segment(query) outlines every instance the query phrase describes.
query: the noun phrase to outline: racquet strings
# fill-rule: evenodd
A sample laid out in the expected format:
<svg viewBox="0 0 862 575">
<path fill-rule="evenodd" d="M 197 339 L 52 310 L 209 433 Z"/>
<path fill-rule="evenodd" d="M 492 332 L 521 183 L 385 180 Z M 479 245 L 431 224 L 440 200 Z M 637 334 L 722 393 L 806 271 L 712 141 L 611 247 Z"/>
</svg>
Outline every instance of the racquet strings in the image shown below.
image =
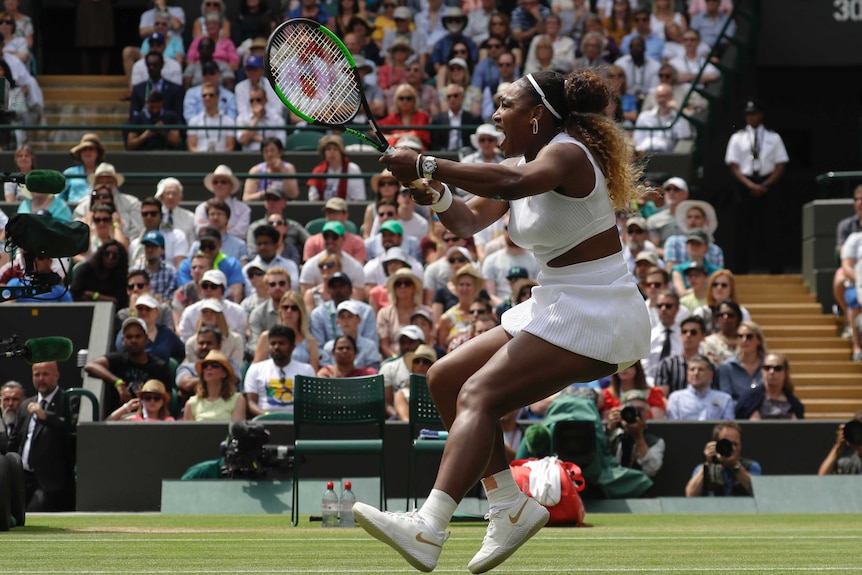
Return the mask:
<svg viewBox="0 0 862 575">
<path fill-rule="evenodd" d="M 311 26 L 301 21 L 280 27 L 275 32 L 270 43 L 269 61 L 270 73 L 281 95 L 296 109 L 311 120 L 322 123 L 336 125 L 347 123 L 356 115 L 361 105 L 361 92 L 352 65 L 336 42 L 317 26 Z"/>
</svg>

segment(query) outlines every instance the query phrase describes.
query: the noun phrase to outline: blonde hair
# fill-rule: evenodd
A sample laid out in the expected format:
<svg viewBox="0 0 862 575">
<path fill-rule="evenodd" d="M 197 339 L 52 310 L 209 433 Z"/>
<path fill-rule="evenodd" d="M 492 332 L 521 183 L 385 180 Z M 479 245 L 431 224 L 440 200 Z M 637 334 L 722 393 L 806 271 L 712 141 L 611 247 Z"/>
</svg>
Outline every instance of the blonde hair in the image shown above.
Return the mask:
<svg viewBox="0 0 862 575">
<path fill-rule="evenodd" d="M 289 302 L 295 304 L 299 309 L 299 316 L 297 330 L 304 338 L 310 338 L 309 323 L 309 317 L 307 309 L 302 296 L 298 291 L 289 291 L 284 294 L 280 300 L 279 305 L 283 305 Z M 281 311 L 279 308 L 279 323 L 283 325 L 281 318 Z"/>
</svg>

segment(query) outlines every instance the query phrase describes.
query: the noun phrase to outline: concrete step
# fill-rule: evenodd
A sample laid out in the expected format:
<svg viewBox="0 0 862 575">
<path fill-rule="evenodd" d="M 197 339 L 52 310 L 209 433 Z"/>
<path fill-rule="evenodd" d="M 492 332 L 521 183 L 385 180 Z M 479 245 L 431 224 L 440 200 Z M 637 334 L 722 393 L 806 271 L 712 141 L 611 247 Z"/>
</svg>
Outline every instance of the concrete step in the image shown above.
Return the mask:
<svg viewBox="0 0 862 575">
<path fill-rule="evenodd" d="M 776 291 L 759 290 L 756 292 L 738 294 L 738 299 L 746 308 L 750 304 L 795 304 L 816 303 L 816 297 L 808 292 L 787 294 Z"/>
<path fill-rule="evenodd" d="M 807 336 L 801 336 L 797 334 L 788 335 L 788 333 L 780 336 L 768 337 L 767 341 L 769 349 L 779 350 L 798 349 L 842 349 L 847 350 L 848 356 L 851 348 L 849 340 L 843 339 L 834 334 L 829 337 L 812 338 Z"/>
<path fill-rule="evenodd" d="M 797 374 L 818 374 L 828 376 L 832 374 L 857 374 L 860 378 L 860 383 L 862 383 L 862 362 L 856 362 L 848 361 L 845 357 L 837 361 L 823 361 L 819 360 L 790 360 L 791 364 L 791 369 L 794 380 Z"/>
<path fill-rule="evenodd" d="M 811 413 L 827 413 L 838 419 L 849 420 L 855 411 L 862 408 L 862 399 L 856 399 L 848 397 L 840 397 L 842 398 L 820 399 L 809 399 L 804 402 L 806 407 L 806 418 Z M 836 413 L 840 415 L 835 417 Z"/>
<path fill-rule="evenodd" d="M 822 314 L 821 304 L 804 302 L 805 303 L 751 303 L 745 302 L 744 305 L 754 318 L 766 315 L 805 314 Z"/>
<path fill-rule="evenodd" d="M 128 88 L 111 86 L 103 87 L 99 86 L 91 87 L 83 87 L 73 88 L 62 86 L 50 87 L 43 88 L 44 97 L 46 102 L 61 101 L 69 99 L 99 101 L 118 101 L 129 92 Z"/>
<path fill-rule="evenodd" d="M 854 412 L 831 412 L 827 411 L 821 412 L 812 412 L 806 408 L 805 419 L 810 420 L 828 420 L 847 421 L 852 418 Z"/>
<path fill-rule="evenodd" d="M 833 386 L 815 386 L 801 385 L 795 387 L 794 393 L 802 400 L 813 399 L 830 399 L 839 397 L 862 401 L 862 386 L 855 387 Z"/>
<path fill-rule="evenodd" d="M 793 372 L 793 366 L 791 366 L 792 377 L 794 384 L 799 386 L 806 385 L 826 385 L 856 387 L 862 388 L 862 377 L 857 373 L 797 373 Z"/>
<path fill-rule="evenodd" d="M 837 335 L 836 330 L 834 325 L 780 325 L 769 324 L 765 325 L 760 325 L 769 345 L 772 337 L 790 337 L 794 336 L 799 337 L 815 338 L 820 337 L 833 337 Z"/>
<path fill-rule="evenodd" d="M 40 85 L 44 88 L 55 87 L 69 87 L 73 88 L 84 87 L 125 87 L 128 85 L 125 76 L 119 75 L 108 76 L 94 75 L 43 75 L 38 77 Z"/>
<path fill-rule="evenodd" d="M 824 348 L 781 349 L 774 345 L 770 342 L 769 350 L 772 352 L 781 353 L 787 356 L 793 367 L 794 371 L 798 362 L 814 361 L 821 362 L 847 362 L 849 355 L 849 349 L 835 348 L 834 349 Z"/>
<path fill-rule="evenodd" d="M 835 320 L 832 316 L 819 314 L 787 314 L 783 315 L 777 314 L 760 316 L 752 315 L 752 317 L 762 328 L 773 327 L 800 326 L 825 326 L 834 331 L 837 326 Z"/>
<path fill-rule="evenodd" d="M 788 295 L 809 294 L 808 285 L 791 283 L 790 284 L 772 283 L 770 284 L 749 284 L 741 286 L 737 284 L 736 288 L 737 296 L 741 302 L 745 302 L 747 296 L 762 293 L 778 293 L 784 295 Z"/>
<path fill-rule="evenodd" d="M 86 123 L 93 126 L 118 125 L 125 123 L 128 118 L 128 109 L 111 112 L 88 114 L 86 117 Z M 82 118 L 78 113 L 72 112 L 65 112 L 59 113 L 55 112 L 45 113 L 46 122 L 50 126 L 74 125 Z"/>
</svg>

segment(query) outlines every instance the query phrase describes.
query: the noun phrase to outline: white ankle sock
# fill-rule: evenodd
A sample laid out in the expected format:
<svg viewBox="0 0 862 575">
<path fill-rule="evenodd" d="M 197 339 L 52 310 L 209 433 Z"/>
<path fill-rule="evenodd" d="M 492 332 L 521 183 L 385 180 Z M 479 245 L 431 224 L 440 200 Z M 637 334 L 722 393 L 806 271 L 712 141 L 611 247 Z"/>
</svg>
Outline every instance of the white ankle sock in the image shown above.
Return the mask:
<svg viewBox="0 0 862 575">
<path fill-rule="evenodd" d="M 504 507 L 516 501 L 520 492 L 512 474 L 509 469 L 505 469 L 481 480 L 486 493 L 489 504 L 500 507 Z"/>
<path fill-rule="evenodd" d="M 446 493 L 440 490 L 433 489 L 419 511 L 419 513 L 433 528 L 442 533 L 448 525 L 457 507 L 458 503 Z"/>
</svg>

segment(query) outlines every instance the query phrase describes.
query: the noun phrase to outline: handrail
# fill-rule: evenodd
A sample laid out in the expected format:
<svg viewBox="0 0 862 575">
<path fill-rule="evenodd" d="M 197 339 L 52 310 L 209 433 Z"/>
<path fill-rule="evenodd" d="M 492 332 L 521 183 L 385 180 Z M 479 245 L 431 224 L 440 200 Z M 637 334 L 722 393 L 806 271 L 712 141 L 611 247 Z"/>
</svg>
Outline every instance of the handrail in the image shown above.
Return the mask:
<svg viewBox="0 0 862 575">
<path fill-rule="evenodd" d="M 71 131 L 130 131 L 144 129 L 163 131 L 176 129 L 186 131 L 192 130 L 225 131 L 229 127 L 222 126 L 192 126 L 185 124 L 137 125 L 124 123 L 122 124 L 102 124 L 98 125 L 86 124 L 40 124 L 24 125 L 10 124 L 0 126 L 0 130 L 16 130 L 33 131 L 48 130 Z M 300 127 L 292 124 L 286 124 L 282 127 L 278 126 L 230 126 L 230 131 L 243 130 L 266 131 L 285 130 L 291 134 L 304 131 L 312 131 L 319 132 L 323 135 L 332 128 L 309 125 Z M 446 124 L 427 124 L 425 125 L 411 125 L 381 126 L 381 130 L 385 133 L 387 129 L 404 130 L 448 131 L 453 129 L 475 131 L 480 124 L 463 124 L 459 126 L 453 126 Z M 344 126 L 361 131 L 368 130 L 368 124 L 347 124 Z"/>
<path fill-rule="evenodd" d="M 818 196 L 822 199 L 839 198 L 847 198 L 852 197 L 852 191 L 850 187 L 851 182 L 857 185 L 862 184 L 862 171 L 841 171 L 837 172 L 831 171 L 817 175 L 815 179 L 819 192 Z M 832 184 L 838 182 L 842 184 L 842 195 L 835 196 L 829 192 Z"/>
</svg>

